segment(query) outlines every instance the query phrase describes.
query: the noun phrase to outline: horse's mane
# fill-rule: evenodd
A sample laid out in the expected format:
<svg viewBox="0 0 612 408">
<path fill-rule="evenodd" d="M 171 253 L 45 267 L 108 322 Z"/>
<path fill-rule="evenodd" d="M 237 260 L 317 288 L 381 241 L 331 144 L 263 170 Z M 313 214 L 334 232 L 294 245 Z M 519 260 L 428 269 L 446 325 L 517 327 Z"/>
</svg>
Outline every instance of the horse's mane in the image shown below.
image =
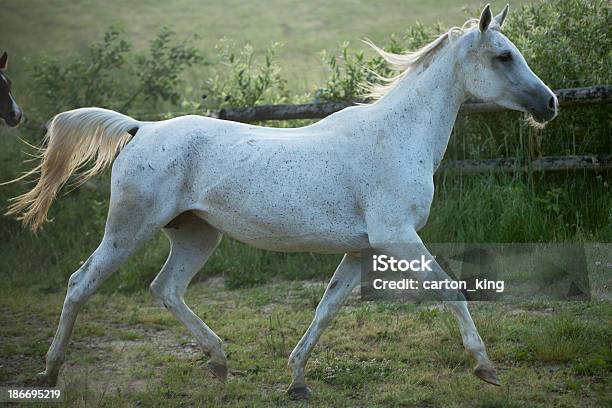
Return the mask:
<svg viewBox="0 0 612 408">
<path fill-rule="evenodd" d="M 373 102 L 383 97 L 390 91 L 405 77 L 423 64 L 424 62 L 432 59 L 447 41 L 451 41 L 455 37 L 459 36 L 469 29 L 479 24 L 479 19 L 470 19 L 460 27 L 452 27 L 446 32 L 440 35 L 430 43 L 413 52 L 408 52 L 404 54 L 397 54 L 385 51 L 368 40 L 364 41 L 385 60 L 393 71 L 400 72 L 396 75 L 391 77 L 385 77 L 374 73 L 378 81 L 376 82 L 369 82 L 366 86 L 366 98 Z"/>
</svg>

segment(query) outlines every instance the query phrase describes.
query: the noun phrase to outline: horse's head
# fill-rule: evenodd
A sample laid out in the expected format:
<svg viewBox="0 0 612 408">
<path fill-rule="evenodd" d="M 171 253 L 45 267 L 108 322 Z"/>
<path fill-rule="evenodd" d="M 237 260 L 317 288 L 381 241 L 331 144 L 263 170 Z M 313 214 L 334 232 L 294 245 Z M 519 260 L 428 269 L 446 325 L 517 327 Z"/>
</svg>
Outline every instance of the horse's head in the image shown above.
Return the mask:
<svg viewBox="0 0 612 408">
<path fill-rule="evenodd" d="M 481 100 L 494 103 L 510 109 L 522 111 L 531 115 L 535 121 L 542 124 L 551 120 L 556 116 L 558 102 L 555 95 L 529 67 L 521 53 L 513 43 L 499 31 L 508 13 L 508 5 L 498 16 L 492 17 L 490 6 L 486 5 L 480 16 L 478 27 L 469 32 L 464 38 L 460 63 L 467 92 Z"/>
<path fill-rule="evenodd" d="M 0 57 L 0 116 L 5 120 L 6 124 L 12 127 L 17 126 L 21 120 L 22 116 L 22 111 L 15 101 L 11 94 L 11 82 L 6 75 L 5 71 L 6 71 L 8 63 L 8 57 L 5 51 Z"/>
</svg>

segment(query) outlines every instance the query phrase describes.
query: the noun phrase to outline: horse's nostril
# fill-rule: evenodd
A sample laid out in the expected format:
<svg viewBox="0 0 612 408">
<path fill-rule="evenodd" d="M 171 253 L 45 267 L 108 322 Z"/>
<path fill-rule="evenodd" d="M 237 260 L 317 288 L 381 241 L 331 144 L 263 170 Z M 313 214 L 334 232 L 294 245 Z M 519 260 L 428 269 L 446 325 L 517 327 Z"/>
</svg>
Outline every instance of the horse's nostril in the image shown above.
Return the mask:
<svg viewBox="0 0 612 408">
<path fill-rule="evenodd" d="M 553 111 L 557 110 L 556 109 L 557 102 L 555 97 L 554 96 L 550 98 L 548 104 L 548 108 Z"/>
<path fill-rule="evenodd" d="M 20 122 L 22 117 L 22 115 L 20 111 L 14 111 L 14 110 L 9 112 L 9 118 L 12 122 L 16 124 Z"/>
</svg>

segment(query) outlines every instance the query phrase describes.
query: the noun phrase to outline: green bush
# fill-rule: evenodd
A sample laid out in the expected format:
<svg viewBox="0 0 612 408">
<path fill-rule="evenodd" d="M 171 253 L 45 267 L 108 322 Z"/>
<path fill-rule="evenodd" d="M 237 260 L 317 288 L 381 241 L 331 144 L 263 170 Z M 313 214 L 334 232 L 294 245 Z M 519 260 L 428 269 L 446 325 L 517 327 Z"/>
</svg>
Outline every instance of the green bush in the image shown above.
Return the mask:
<svg viewBox="0 0 612 408">
<path fill-rule="evenodd" d="M 163 102 L 176 106 L 181 100 L 183 82 L 181 76 L 187 67 L 204 62 L 202 56 L 188 41 L 173 45 L 174 33 L 164 26 L 151 41 L 148 53 L 134 53 L 130 42 L 120 30 L 112 27 L 105 33 L 102 42 L 91 44 L 88 54 L 76 56 L 68 61 L 45 56 L 34 63 L 31 70 L 30 99 L 37 101 L 28 108 L 28 117 L 39 122 L 44 122 L 58 112 L 85 106 L 98 106 L 116 110 L 126 113 L 139 113 L 139 117 L 146 116 L 146 112 L 159 111 Z"/>
<path fill-rule="evenodd" d="M 274 62 L 279 44 L 275 42 L 266 50 L 263 63 L 258 64 L 254 57 L 253 48 L 247 44 L 239 50 L 234 42 L 224 39 L 215 47 L 221 58 L 221 65 L 224 69 L 224 74 L 216 73 L 206 82 L 206 106 L 215 109 L 230 107 L 236 107 L 253 106 L 261 104 L 274 104 L 288 102 L 288 93 L 285 87 L 285 80 L 281 77 L 279 68 Z"/>
</svg>

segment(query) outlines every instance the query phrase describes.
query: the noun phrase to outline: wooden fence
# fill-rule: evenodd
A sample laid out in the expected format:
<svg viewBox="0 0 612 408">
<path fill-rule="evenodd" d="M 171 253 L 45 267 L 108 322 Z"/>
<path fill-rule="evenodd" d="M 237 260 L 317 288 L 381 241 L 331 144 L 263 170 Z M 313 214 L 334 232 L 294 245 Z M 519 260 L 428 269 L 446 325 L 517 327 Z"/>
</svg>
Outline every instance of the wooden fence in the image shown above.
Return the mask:
<svg viewBox="0 0 612 408">
<path fill-rule="evenodd" d="M 528 162 L 517 158 L 503 158 L 480 160 L 465 160 L 443 161 L 438 171 L 446 173 L 473 174 L 494 172 L 497 173 L 510 173 L 524 171 L 562 171 L 585 170 L 603 170 L 612 168 L 612 154 L 601 154 L 599 155 L 554 156 L 545 156 Z"/>
<path fill-rule="evenodd" d="M 355 104 L 347 102 L 328 102 L 324 103 L 297 104 L 293 105 L 284 104 L 278 105 L 267 105 L 238 108 L 226 108 L 212 112 L 211 116 L 222 119 L 245 123 L 252 122 L 270 120 L 315 119 L 324 117 Z M 612 86 L 605 85 L 579 88 L 562 89 L 555 91 L 561 107 L 612 103 Z M 494 104 L 471 102 L 463 105 L 461 111 L 468 112 L 483 113 L 505 111 L 503 107 Z"/>
<path fill-rule="evenodd" d="M 597 155 L 569 156 L 552 156 L 542 157 L 530 162 L 525 162 L 515 158 L 503 158 L 484 160 L 469 160 L 447 161 L 443 162 L 439 171 L 466 174 L 493 172 L 538 171 L 583 170 L 603 170 L 612 168 L 612 154 L 601 154 Z M 346 102 L 327 102 L 323 103 L 297 104 L 293 105 L 268 105 L 238 108 L 225 108 L 209 114 L 216 118 L 246 123 L 269 120 L 314 119 L 325 117 L 354 104 Z M 612 103 L 612 85 L 600 85 L 591 87 L 562 89 L 554 91 L 558 98 L 560 107 L 566 107 L 608 104 Z M 461 112 L 478 113 L 498 112 L 507 110 L 499 105 L 477 102 L 468 102 L 462 106 Z"/>
</svg>

